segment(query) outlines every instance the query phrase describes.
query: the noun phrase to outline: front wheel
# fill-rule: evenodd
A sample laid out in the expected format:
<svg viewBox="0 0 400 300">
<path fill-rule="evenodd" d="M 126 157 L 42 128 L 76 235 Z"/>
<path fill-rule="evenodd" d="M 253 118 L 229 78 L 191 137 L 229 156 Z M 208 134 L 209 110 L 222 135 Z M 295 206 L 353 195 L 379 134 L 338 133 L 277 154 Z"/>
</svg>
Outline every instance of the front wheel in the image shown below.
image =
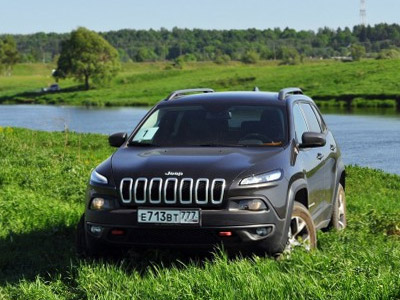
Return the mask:
<svg viewBox="0 0 400 300">
<path fill-rule="evenodd" d="M 289 228 L 287 244 L 284 252 L 289 252 L 293 251 L 297 247 L 302 247 L 308 251 L 316 248 L 317 243 L 317 239 L 315 226 L 313 221 L 311 215 L 306 207 L 302 204 L 296 201 L 295 200 Z"/>
</svg>

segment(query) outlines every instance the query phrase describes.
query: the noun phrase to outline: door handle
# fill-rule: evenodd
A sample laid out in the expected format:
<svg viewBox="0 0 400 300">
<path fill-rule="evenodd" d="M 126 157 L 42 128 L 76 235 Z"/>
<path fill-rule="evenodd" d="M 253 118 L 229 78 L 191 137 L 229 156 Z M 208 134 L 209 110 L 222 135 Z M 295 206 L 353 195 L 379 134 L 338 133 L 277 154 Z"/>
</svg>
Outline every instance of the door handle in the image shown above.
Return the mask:
<svg viewBox="0 0 400 300">
<path fill-rule="evenodd" d="M 317 155 L 317 159 L 320 160 L 322 160 L 324 156 L 322 153 L 318 153 Z"/>
<path fill-rule="evenodd" d="M 330 150 L 333 151 L 335 151 L 336 147 L 335 145 L 331 144 L 330 146 Z"/>
</svg>

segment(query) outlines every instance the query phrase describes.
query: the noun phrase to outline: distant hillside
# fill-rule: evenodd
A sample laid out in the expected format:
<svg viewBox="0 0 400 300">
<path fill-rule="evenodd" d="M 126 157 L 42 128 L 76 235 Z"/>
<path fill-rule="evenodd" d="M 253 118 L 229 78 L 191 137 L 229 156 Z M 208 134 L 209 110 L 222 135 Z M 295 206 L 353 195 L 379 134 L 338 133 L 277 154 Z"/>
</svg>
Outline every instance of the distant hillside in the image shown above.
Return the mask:
<svg viewBox="0 0 400 300">
<path fill-rule="evenodd" d="M 252 90 L 256 85 L 263 91 L 275 91 L 288 86 L 299 86 L 309 95 L 318 100 L 324 101 L 324 104 L 343 105 L 336 100 L 357 99 L 357 105 L 361 105 L 360 101 L 368 99 L 368 104 L 396 107 L 395 100 L 400 104 L 399 81 L 400 59 L 384 60 L 365 59 L 358 62 L 345 63 L 329 60 L 317 60 L 307 61 L 298 65 L 279 65 L 279 62 L 269 61 L 262 61 L 255 64 L 246 64 L 235 62 L 219 65 L 212 62 L 197 62 L 185 63 L 181 69 L 172 67 L 170 62 L 142 63 L 123 63 L 121 72 L 107 85 L 99 86 L 86 91 L 73 79 L 66 79 L 59 82 L 61 88 L 60 92 L 48 93 L 41 92 L 41 88 L 48 86 L 54 82 L 51 74 L 54 64 L 33 63 L 16 65 L 12 76 L 0 76 L 0 104 L 15 103 L 103 106 L 153 105 L 165 97 L 173 90 L 198 87 L 209 87 L 218 91 L 235 90 Z M 377 103 L 378 98 L 381 104 Z"/>
<path fill-rule="evenodd" d="M 155 30 L 140 30 L 126 29 L 101 33 L 112 45 L 118 49 L 122 61 L 150 61 L 173 60 L 180 56 L 189 61 L 195 60 L 200 61 L 219 60 L 241 60 L 247 52 L 257 53 L 261 59 L 281 59 L 287 51 L 296 50 L 302 57 L 321 57 L 326 58 L 334 56 L 349 56 L 349 45 L 357 43 L 363 45 L 369 53 L 376 53 L 384 49 L 395 47 L 400 47 L 400 24 L 379 24 L 372 27 L 356 26 L 352 29 L 346 27 L 335 29 L 323 28 L 316 31 L 298 31 L 288 28 L 282 29 L 278 28 L 261 30 L 257 29 L 237 30 L 220 30 L 184 29 L 174 28 L 170 30 L 165 29 Z M 14 35 L 21 55 L 22 62 L 50 62 L 56 59 L 60 51 L 62 41 L 67 38 L 70 34 L 46 33 L 41 32 L 27 35 Z"/>
</svg>

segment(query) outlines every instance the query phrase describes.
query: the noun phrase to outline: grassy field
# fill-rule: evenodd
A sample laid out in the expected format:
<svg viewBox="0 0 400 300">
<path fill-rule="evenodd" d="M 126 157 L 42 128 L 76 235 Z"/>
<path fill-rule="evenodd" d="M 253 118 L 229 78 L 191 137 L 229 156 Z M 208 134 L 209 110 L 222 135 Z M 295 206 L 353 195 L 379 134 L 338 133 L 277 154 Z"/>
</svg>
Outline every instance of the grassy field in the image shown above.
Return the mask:
<svg viewBox="0 0 400 300">
<path fill-rule="evenodd" d="M 349 228 L 344 232 L 318 232 L 319 244 L 317 250 L 309 254 L 297 249 L 289 259 L 279 261 L 261 257 L 239 258 L 231 259 L 219 251 L 215 255 L 189 259 L 182 254 L 165 251 L 161 252 L 151 251 L 140 256 L 130 252 L 120 259 L 114 258 L 103 260 L 81 260 L 74 255 L 74 229 L 84 208 L 83 197 L 90 170 L 112 153 L 105 136 L 91 134 L 51 133 L 0 127 L 0 299 L 340 299 L 400 299 L 400 177 L 382 172 L 358 167 L 348 167 L 347 194 Z"/>
<path fill-rule="evenodd" d="M 184 88 L 199 87 L 210 87 L 219 91 L 228 90 L 250 90 L 256 85 L 262 90 L 269 90 L 276 91 L 284 87 L 293 86 L 299 86 L 309 95 L 321 100 L 359 98 L 354 105 L 359 107 L 374 106 L 395 107 L 395 97 L 400 97 L 400 60 L 365 60 L 360 62 L 346 63 L 325 60 L 308 62 L 304 64 L 292 66 L 281 66 L 276 62 L 261 62 L 255 65 L 247 65 L 237 62 L 232 62 L 226 65 L 219 65 L 209 62 L 188 63 L 184 65 L 182 69 L 171 68 L 170 63 L 136 63 L 124 64 L 120 73 L 108 86 L 98 88 L 87 91 L 83 91 L 76 82 L 71 79 L 60 81 L 61 92 L 49 94 L 40 93 L 40 88 L 45 87 L 52 83 L 51 71 L 55 66 L 39 64 L 21 64 L 17 65 L 11 77 L 0 77 L 0 103 L 41 103 L 79 105 L 118 106 L 119 105 L 151 105 L 164 98 L 173 90 Z M 331 101 L 324 105 L 341 106 L 342 102 Z M 369 101 L 374 99 L 386 101 Z"/>
</svg>

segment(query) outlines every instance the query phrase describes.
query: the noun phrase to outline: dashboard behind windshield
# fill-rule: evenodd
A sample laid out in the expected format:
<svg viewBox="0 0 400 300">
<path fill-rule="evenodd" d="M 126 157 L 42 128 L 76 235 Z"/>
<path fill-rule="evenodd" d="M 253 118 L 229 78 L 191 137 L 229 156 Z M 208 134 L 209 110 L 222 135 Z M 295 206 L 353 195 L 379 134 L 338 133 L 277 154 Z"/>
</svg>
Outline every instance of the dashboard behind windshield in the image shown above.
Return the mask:
<svg viewBox="0 0 400 300">
<path fill-rule="evenodd" d="M 168 147 L 215 146 L 281 146 L 285 144 L 287 140 L 287 116 L 284 106 L 266 105 L 209 105 L 197 105 L 167 106 L 161 107 L 153 112 L 142 125 L 131 140 L 131 145 Z"/>
</svg>

